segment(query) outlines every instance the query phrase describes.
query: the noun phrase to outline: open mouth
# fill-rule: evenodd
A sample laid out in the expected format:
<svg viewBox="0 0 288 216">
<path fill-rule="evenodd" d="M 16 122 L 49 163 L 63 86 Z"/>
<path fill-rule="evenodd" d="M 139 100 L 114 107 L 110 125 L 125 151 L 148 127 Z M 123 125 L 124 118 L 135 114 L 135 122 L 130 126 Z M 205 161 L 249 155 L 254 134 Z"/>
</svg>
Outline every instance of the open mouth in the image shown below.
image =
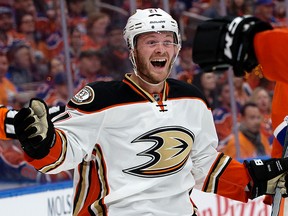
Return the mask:
<svg viewBox="0 0 288 216">
<path fill-rule="evenodd" d="M 166 59 L 158 59 L 156 60 L 151 60 L 151 64 L 155 67 L 157 67 L 161 68 L 165 66 L 167 61 Z"/>
</svg>

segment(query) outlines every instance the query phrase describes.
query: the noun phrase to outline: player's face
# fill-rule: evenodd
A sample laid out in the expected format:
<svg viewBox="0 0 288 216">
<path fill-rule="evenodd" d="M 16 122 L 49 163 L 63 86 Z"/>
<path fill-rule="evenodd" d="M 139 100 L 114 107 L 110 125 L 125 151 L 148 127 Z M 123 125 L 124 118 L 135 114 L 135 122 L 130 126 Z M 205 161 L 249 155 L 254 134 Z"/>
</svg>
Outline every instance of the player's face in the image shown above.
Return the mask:
<svg viewBox="0 0 288 216">
<path fill-rule="evenodd" d="M 150 83 L 155 84 L 161 83 L 166 79 L 170 72 L 171 66 L 177 52 L 177 46 L 174 42 L 174 37 L 172 32 L 155 32 L 151 33 L 142 34 L 137 38 L 137 42 L 135 52 L 135 59 L 137 66 L 137 72 L 140 77 Z"/>
</svg>

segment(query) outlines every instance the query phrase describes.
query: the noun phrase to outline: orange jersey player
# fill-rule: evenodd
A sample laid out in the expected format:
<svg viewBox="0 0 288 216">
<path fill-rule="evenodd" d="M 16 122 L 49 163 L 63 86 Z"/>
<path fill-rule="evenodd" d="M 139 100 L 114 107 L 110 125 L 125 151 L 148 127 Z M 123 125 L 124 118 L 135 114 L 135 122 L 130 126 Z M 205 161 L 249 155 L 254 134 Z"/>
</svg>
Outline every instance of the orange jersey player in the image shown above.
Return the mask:
<svg viewBox="0 0 288 216">
<path fill-rule="evenodd" d="M 254 41 L 254 46 L 256 55 L 259 62 L 262 67 L 262 71 L 264 76 L 268 79 L 276 82 L 272 103 L 272 126 L 274 131 L 283 122 L 288 113 L 288 99 L 287 95 L 288 87 L 288 77 L 286 72 L 287 68 L 288 57 L 287 53 L 288 45 L 288 29 L 284 28 L 279 29 L 275 29 L 261 32 L 256 35 Z M 279 127 L 278 130 L 274 132 L 274 135 L 278 135 L 278 139 L 275 139 L 273 143 L 272 157 L 281 157 L 282 155 L 284 140 L 283 134 L 278 134 L 281 130 Z"/>
<path fill-rule="evenodd" d="M 276 81 L 272 104 L 272 112 L 271 116 L 275 139 L 274 138 L 271 156 L 278 158 L 282 157 L 283 148 L 286 134 L 287 122 L 285 119 L 288 113 L 288 99 L 287 95 L 288 85 L 287 67 L 288 57 L 287 53 L 288 45 L 288 28 L 273 29 L 271 25 L 262 21 L 255 17 L 251 16 L 243 16 L 231 19 L 226 17 L 222 19 L 215 19 L 209 20 L 200 25 L 196 34 L 194 42 L 193 60 L 200 65 L 203 70 L 208 72 L 217 69 L 227 69 L 227 64 L 233 66 L 234 75 L 242 77 L 246 72 L 250 72 L 255 69 L 262 72 L 264 77 L 272 81 Z M 217 44 L 209 50 L 205 50 L 206 42 L 208 39 L 214 40 L 211 43 L 215 42 Z M 279 215 L 282 215 L 285 210 L 282 206 Z M 265 203 L 272 203 L 267 198 L 266 198 Z M 218 42 L 223 40 L 223 44 Z"/>
<path fill-rule="evenodd" d="M 286 52 L 288 47 L 288 29 L 284 28 L 279 29 L 275 29 L 258 33 L 255 37 L 254 42 L 254 46 L 256 55 L 259 62 L 262 67 L 263 74 L 266 78 L 276 82 L 272 103 L 272 112 L 271 117 L 272 121 L 272 125 L 276 139 L 273 140 L 272 151 L 271 156 L 278 158 L 282 157 L 283 147 L 285 143 L 285 138 L 287 127 L 287 122 L 284 120 L 288 113 L 288 99 L 287 95 L 288 87 L 288 77 L 286 73 L 287 68 L 288 56 Z M 288 203 L 286 199 L 282 199 L 281 204 L 279 215 L 284 215 L 285 209 L 285 203 Z M 269 204 L 272 202 L 267 196 L 264 202 Z"/>
</svg>

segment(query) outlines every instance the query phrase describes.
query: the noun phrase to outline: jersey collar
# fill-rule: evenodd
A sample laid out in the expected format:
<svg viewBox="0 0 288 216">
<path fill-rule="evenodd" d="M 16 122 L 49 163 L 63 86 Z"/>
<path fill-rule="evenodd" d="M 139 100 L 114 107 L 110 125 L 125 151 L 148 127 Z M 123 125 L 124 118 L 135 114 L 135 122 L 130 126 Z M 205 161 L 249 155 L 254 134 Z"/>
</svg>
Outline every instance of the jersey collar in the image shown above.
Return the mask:
<svg viewBox="0 0 288 216">
<path fill-rule="evenodd" d="M 125 74 L 125 79 L 124 77 L 123 82 L 130 86 L 133 90 L 143 97 L 150 101 L 151 102 L 157 102 L 153 96 L 142 88 L 131 79 L 131 74 L 127 73 L 129 74 Z M 167 81 L 164 82 L 164 87 L 162 91 L 162 101 L 166 101 L 167 99 L 169 87 Z"/>
</svg>

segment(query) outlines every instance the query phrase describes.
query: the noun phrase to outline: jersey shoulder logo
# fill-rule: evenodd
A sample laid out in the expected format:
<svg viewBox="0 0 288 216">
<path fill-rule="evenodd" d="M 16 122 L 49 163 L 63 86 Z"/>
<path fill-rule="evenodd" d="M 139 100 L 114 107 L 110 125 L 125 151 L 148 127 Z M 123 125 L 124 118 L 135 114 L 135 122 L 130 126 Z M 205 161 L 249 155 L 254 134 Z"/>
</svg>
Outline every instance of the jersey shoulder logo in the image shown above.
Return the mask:
<svg viewBox="0 0 288 216">
<path fill-rule="evenodd" d="M 151 178 L 167 176 L 178 172 L 182 170 L 188 159 L 191 151 L 195 136 L 191 131 L 186 128 L 177 126 L 171 126 L 167 127 L 163 127 L 157 128 L 146 133 L 138 137 L 131 142 L 136 143 L 151 142 L 155 144 L 148 149 L 142 152 L 137 154 L 137 156 L 150 157 L 151 159 L 147 162 L 134 167 L 123 170 L 123 172 L 133 175 L 141 177 Z"/>
<path fill-rule="evenodd" d="M 94 93 L 93 89 L 89 86 L 85 86 L 85 87 L 81 89 L 81 90 L 77 92 L 75 96 L 71 99 L 73 103 L 77 104 L 78 105 L 83 104 L 87 104 L 93 101 L 94 99 Z"/>
</svg>

